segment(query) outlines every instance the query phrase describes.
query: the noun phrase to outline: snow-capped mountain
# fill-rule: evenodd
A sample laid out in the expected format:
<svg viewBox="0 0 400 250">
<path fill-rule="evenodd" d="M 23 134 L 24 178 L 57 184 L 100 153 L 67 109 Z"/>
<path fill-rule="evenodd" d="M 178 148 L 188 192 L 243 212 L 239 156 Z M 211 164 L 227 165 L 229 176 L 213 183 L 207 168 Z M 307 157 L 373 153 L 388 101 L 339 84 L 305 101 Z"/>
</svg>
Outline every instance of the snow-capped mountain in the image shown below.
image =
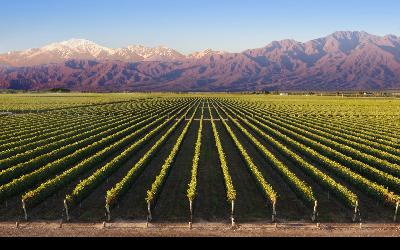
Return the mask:
<svg viewBox="0 0 400 250">
<path fill-rule="evenodd" d="M 118 60 L 127 62 L 150 61 L 172 61 L 184 59 L 185 56 L 174 50 L 166 47 L 158 46 L 160 47 L 151 48 L 137 45 L 114 49 L 105 47 L 88 40 L 82 39 L 71 39 L 66 41 L 50 44 L 40 48 L 29 49 L 24 51 L 15 51 L 0 55 L 0 62 L 7 65 L 20 67 L 21 66 L 26 66 L 41 65 L 64 62 L 64 61 L 73 59 L 78 60 Z"/>
<path fill-rule="evenodd" d="M 42 48 L 41 51 L 51 51 L 58 52 L 64 57 L 68 57 L 75 56 L 72 53 L 79 55 L 89 55 L 94 57 L 98 57 L 104 54 L 112 54 L 114 50 L 99 45 L 91 41 L 83 39 L 70 39 L 70 40 L 57 43 L 53 43 Z"/>
</svg>

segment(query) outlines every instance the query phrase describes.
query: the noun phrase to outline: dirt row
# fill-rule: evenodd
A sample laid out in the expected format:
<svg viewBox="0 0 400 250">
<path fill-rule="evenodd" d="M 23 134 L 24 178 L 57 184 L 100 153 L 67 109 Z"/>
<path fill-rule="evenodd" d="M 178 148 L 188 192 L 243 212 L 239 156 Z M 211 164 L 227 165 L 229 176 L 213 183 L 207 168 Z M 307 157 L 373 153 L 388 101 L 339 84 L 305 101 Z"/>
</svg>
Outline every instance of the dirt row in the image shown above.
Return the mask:
<svg viewBox="0 0 400 250">
<path fill-rule="evenodd" d="M 86 224 L 78 223 L 62 224 L 55 222 L 38 222 L 34 223 L 21 223 L 17 228 L 15 224 L 9 223 L 0 223 L 0 237 L 400 237 L 400 226 L 385 224 L 352 224 L 306 224 L 302 223 L 280 224 L 263 223 L 251 224 L 239 224 L 236 228 L 232 229 L 229 224 L 219 223 L 195 223 L 191 229 L 185 224 L 180 223 L 168 224 L 149 224 L 147 228 L 145 222 L 121 222 L 109 224 L 95 223 Z"/>
</svg>

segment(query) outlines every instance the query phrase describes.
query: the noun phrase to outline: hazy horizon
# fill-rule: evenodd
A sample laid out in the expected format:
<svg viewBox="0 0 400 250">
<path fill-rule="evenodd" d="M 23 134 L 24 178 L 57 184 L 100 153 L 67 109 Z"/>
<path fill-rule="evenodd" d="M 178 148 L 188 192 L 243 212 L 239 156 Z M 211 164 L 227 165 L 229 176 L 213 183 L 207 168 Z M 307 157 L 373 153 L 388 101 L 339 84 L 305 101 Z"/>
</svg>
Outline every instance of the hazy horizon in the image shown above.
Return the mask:
<svg viewBox="0 0 400 250">
<path fill-rule="evenodd" d="M 400 34 L 400 16 L 396 13 L 400 6 L 400 1 L 385 0 L 381 1 L 367 0 L 342 0 L 333 2 L 309 0 L 262 1 L 258 0 L 241 1 L 229 0 L 213 1 L 209 0 L 195 1 L 173 0 L 169 1 L 155 0 L 150 1 L 106 0 L 89 0 L 85 1 L 71 0 L 52 1 L 48 0 L 16 0 L 3 3 L 3 13 L 0 25 L 0 53 L 39 47 L 52 43 L 77 38 L 87 39 L 107 47 L 116 48 L 135 44 L 153 47 L 158 46 L 166 46 L 185 54 L 210 48 L 231 52 L 241 52 L 246 49 L 262 47 L 275 40 L 292 39 L 303 42 L 328 35 L 336 31 L 365 31 L 375 35 Z"/>
</svg>

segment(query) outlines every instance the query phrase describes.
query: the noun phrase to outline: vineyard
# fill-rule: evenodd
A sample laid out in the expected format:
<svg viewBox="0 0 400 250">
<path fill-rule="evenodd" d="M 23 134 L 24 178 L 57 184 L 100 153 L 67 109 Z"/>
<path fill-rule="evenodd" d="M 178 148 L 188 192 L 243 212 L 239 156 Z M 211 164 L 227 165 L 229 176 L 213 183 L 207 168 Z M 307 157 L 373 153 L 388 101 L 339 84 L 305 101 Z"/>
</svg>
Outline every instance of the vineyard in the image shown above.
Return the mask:
<svg viewBox="0 0 400 250">
<path fill-rule="evenodd" d="M 0 95 L 0 221 L 33 220 L 101 221 L 136 220 L 159 221 L 188 221 L 192 223 L 207 221 L 247 222 L 252 221 L 287 222 L 291 221 L 316 222 L 392 222 L 400 219 L 400 98 L 359 98 L 343 97 L 216 94 L 72 94 Z"/>
</svg>

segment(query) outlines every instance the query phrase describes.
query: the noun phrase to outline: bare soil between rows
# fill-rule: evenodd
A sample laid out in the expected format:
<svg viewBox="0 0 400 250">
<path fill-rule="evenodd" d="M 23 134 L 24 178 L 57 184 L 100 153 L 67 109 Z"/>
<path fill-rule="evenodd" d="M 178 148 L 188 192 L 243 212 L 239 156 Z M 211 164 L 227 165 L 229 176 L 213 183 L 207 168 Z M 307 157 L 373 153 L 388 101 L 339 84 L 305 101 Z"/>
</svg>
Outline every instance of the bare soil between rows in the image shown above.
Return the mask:
<svg viewBox="0 0 400 250">
<path fill-rule="evenodd" d="M 351 223 L 323 223 L 319 224 L 313 223 L 266 223 L 239 224 L 233 229 L 230 224 L 225 222 L 207 223 L 194 223 L 191 230 L 186 223 L 151 223 L 147 225 L 145 221 L 139 221 L 129 222 L 123 221 L 112 223 L 63 223 L 61 227 L 60 221 L 49 221 L 45 222 L 21 222 L 18 227 L 14 223 L 8 222 L 0 223 L 0 236 L 3 237 L 400 237 L 400 224 L 389 224 L 373 223 L 365 224 Z"/>
</svg>

